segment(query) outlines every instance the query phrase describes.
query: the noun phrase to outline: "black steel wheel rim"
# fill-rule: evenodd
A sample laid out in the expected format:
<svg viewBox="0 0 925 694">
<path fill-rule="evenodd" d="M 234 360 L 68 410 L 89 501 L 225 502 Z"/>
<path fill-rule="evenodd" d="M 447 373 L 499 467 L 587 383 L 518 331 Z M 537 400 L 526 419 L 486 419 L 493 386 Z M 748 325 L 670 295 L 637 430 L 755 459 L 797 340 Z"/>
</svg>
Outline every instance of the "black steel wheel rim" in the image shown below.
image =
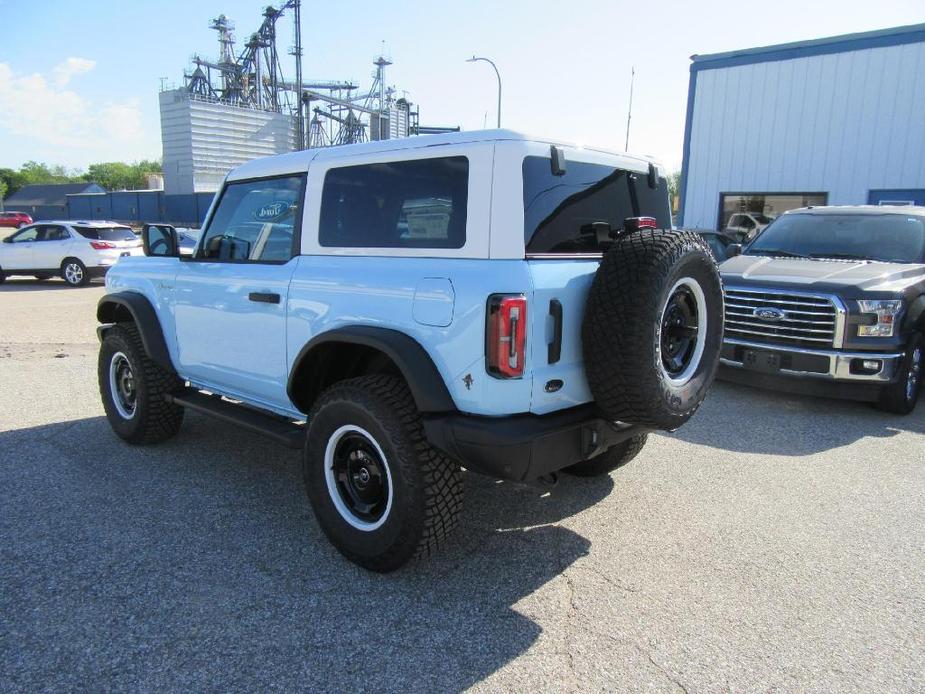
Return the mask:
<svg viewBox="0 0 925 694">
<path fill-rule="evenodd" d="M 662 318 L 660 343 L 662 364 L 667 374 L 673 379 L 683 373 L 690 363 L 695 352 L 699 325 L 699 318 L 697 302 L 695 297 L 688 287 L 682 285 L 676 288 L 668 300 Z"/>
<path fill-rule="evenodd" d="M 381 519 L 386 510 L 389 496 L 389 482 L 384 463 L 372 442 L 360 433 L 353 432 L 346 435 L 338 442 L 333 455 L 333 470 L 337 491 L 342 501 L 349 511 L 358 519 L 368 523 L 374 523 Z"/>
</svg>

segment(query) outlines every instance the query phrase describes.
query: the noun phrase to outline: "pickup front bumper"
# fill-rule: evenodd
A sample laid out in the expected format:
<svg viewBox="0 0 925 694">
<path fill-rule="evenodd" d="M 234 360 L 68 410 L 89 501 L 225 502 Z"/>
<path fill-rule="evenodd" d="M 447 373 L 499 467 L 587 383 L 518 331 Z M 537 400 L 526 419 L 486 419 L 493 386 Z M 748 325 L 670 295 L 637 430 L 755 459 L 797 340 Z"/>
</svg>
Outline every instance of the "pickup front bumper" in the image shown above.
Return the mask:
<svg viewBox="0 0 925 694">
<path fill-rule="evenodd" d="M 904 353 L 854 352 L 797 348 L 727 338 L 722 345 L 720 377 L 726 380 L 795 392 L 863 400 L 876 400 L 881 387 L 895 381 Z M 759 365 L 749 363 L 749 352 L 775 355 L 779 361 L 779 369 L 769 370 Z M 875 368 L 866 368 L 864 362 L 875 363 Z"/>
<path fill-rule="evenodd" d="M 593 406 L 583 406 L 547 415 L 520 415 L 501 417 L 486 417 L 457 413 L 429 416 L 424 419 L 425 432 L 430 443 L 458 461 L 463 467 L 497 478 L 518 481 L 532 480 L 590 458 L 627 439 L 648 432 L 641 426 L 609 422 L 602 418 Z"/>
</svg>

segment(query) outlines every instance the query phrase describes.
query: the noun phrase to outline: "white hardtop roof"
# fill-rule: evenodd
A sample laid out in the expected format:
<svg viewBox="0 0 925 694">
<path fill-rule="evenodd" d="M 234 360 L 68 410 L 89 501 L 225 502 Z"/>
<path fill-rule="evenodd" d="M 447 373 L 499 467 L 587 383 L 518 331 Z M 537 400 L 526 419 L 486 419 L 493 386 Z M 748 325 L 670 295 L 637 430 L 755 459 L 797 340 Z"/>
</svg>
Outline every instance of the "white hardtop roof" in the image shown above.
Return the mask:
<svg viewBox="0 0 925 694">
<path fill-rule="evenodd" d="M 489 129 L 416 136 L 321 148 L 316 148 L 256 159 L 245 163 L 232 170 L 227 176 L 228 180 L 237 180 L 305 171 L 312 160 L 329 161 L 349 158 L 360 155 L 420 149 L 448 145 L 508 141 L 536 142 L 628 158 L 646 166 L 650 163 L 660 166 L 654 158 L 613 151 L 555 139 L 528 135 L 505 129 Z"/>
<path fill-rule="evenodd" d="M 925 207 L 909 205 L 848 205 L 834 206 L 817 206 L 793 209 L 782 214 L 856 214 L 860 215 L 867 214 L 889 214 L 925 216 Z"/>
</svg>

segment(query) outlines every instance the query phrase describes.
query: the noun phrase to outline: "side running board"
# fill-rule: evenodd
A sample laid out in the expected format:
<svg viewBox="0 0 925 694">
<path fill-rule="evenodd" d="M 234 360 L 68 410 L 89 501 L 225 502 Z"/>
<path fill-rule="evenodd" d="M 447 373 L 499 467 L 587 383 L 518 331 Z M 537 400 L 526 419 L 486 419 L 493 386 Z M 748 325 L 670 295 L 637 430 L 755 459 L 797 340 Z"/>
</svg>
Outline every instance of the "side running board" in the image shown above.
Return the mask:
<svg viewBox="0 0 925 694">
<path fill-rule="evenodd" d="M 275 414 L 262 412 L 244 405 L 225 400 L 219 396 L 206 394 L 195 390 L 188 390 L 183 392 L 166 396 L 168 401 L 188 409 L 208 415 L 264 435 L 290 448 L 299 449 L 303 446 L 305 438 L 305 429 L 303 425 L 297 424 Z"/>
</svg>

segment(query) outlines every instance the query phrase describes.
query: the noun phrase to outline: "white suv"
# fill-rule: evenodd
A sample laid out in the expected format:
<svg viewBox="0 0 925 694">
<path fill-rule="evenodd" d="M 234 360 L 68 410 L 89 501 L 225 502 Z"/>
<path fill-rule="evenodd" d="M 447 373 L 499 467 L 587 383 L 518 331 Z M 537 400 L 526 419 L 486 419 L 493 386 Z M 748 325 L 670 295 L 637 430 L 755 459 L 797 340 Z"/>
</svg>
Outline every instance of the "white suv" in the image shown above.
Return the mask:
<svg viewBox="0 0 925 694">
<path fill-rule="evenodd" d="M 103 276 L 122 256 L 141 256 L 143 252 L 141 241 L 129 227 L 106 221 L 44 221 L 24 227 L 0 242 L 0 283 L 9 275 L 31 275 L 41 280 L 58 274 L 71 286 L 84 286 L 94 277 Z"/>
</svg>

